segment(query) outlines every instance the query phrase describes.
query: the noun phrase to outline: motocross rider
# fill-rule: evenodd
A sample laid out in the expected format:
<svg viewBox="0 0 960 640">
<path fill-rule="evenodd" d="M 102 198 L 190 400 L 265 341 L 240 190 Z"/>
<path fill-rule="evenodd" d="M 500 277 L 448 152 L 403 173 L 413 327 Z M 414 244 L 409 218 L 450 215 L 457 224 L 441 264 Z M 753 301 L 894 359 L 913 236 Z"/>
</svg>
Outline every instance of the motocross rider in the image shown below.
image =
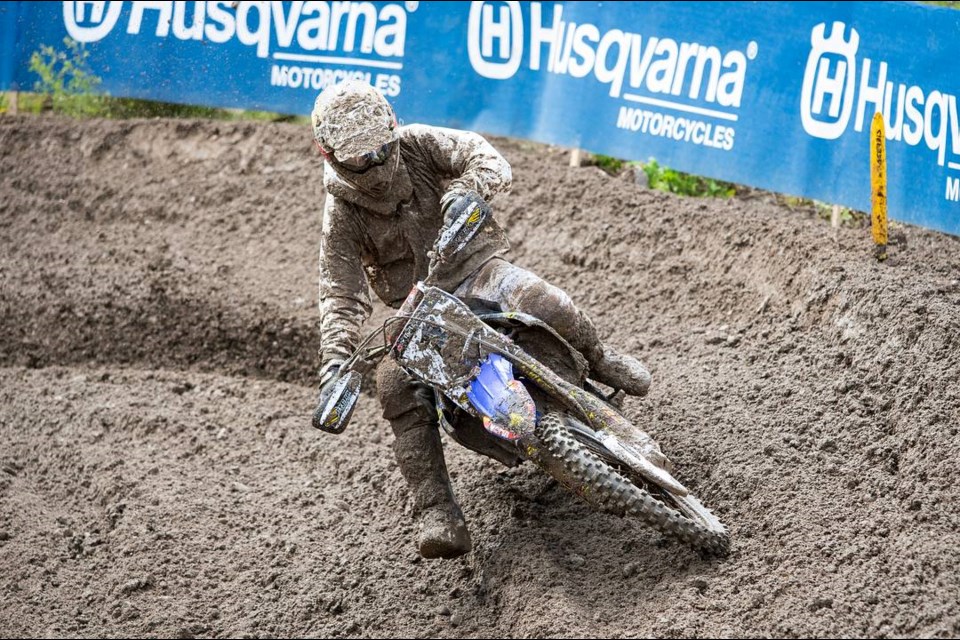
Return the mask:
<svg viewBox="0 0 960 640">
<path fill-rule="evenodd" d="M 324 185 L 326 192 L 321 237 L 319 303 L 321 318 L 321 403 L 328 397 L 340 367 L 358 343 L 360 327 L 372 311 L 368 287 L 388 306 L 399 307 L 417 281 L 426 278 L 432 248 L 441 231 L 466 208 L 485 205 L 493 196 L 510 190 L 512 178 L 510 164 L 482 137 L 476 133 L 416 124 L 400 127 L 389 103 L 379 91 L 362 81 L 349 81 L 326 89 L 317 97 L 311 119 L 315 141 L 324 159 Z M 461 297 L 483 300 L 504 309 L 529 313 L 549 323 L 588 359 L 591 378 L 634 395 L 645 395 L 651 379 L 643 364 L 600 343 L 596 328 L 563 291 L 500 257 L 509 247 L 504 231 L 490 217 L 466 248 L 434 275 L 436 285 Z M 389 421 L 395 436 L 394 449 L 400 469 L 412 495 L 414 515 L 420 522 L 418 549 L 423 558 L 454 557 L 469 552 L 471 542 L 464 518 L 454 496 L 444 461 L 436 413 L 422 399 L 417 383 L 390 358 L 384 358 L 377 369 L 377 390 L 383 417 Z"/>
</svg>

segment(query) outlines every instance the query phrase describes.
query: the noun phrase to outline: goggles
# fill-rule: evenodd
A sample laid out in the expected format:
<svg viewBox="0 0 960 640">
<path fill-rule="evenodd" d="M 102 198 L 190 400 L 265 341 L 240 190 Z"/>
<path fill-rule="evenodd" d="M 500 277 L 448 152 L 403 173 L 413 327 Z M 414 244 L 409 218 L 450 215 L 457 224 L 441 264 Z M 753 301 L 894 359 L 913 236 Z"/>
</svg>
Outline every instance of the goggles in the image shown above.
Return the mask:
<svg viewBox="0 0 960 640">
<path fill-rule="evenodd" d="M 395 139 L 386 143 L 375 150 L 352 157 L 341 159 L 337 156 L 337 163 L 350 170 L 356 172 L 362 172 L 367 170 L 374 166 L 382 165 L 389 157 L 397 140 Z"/>
</svg>

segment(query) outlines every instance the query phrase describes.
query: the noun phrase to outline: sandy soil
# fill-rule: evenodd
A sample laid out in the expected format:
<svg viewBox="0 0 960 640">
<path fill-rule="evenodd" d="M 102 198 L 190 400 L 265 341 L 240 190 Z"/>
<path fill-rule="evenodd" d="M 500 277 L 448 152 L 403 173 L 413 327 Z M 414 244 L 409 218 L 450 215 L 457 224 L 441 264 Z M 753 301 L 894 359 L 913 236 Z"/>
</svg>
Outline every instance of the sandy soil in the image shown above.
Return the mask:
<svg viewBox="0 0 960 640">
<path fill-rule="evenodd" d="M 0 123 L 0 630 L 3 636 L 666 636 L 958 636 L 960 627 L 960 240 L 907 226 L 888 264 L 874 262 L 866 229 L 832 229 L 810 211 L 791 211 L 759 192 L 729 200 L 686 199 L 647 190 L 593 167 L 567 168 L 565 150 L 494 139 L 514 167 L 516 188 L 493 204 L 514 245 L 512 259 L 564 288 L 597 319 L 609 341 L 646 359 L 655 377 L 651 395 L 625 405 L 676 462 L 682 479 L 729 525 L 734 549 L 726 560 L 707 560 L 631 521 L 593 512 L 528 465 L 511 471 L 447 442 L 447 459 L 476 547 L 465 559 L 426 562 L 417 556 L 405 485 L 392 458 L 390 431 L 372 397 L 365 397 L 347 433 L 331 437 L 308 427 L 316 391 L 317 261 L 322 180 L 307 130 L 292 125 L 187 121 L 82 121 L 4 116 Z"/>
</svg>

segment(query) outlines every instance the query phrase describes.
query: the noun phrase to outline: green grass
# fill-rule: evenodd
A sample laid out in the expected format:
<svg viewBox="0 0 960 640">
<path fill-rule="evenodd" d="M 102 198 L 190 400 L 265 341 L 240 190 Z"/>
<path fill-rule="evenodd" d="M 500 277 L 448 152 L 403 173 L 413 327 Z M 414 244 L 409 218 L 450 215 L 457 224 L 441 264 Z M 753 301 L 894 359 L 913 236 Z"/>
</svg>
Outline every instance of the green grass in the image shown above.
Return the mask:
<svg viewBox="0 0 960 640">
<path fill-rule="evenodd" d="M 720 197 L 729 198 L 736 194 L 736 188 L 734 184 L 682 172 L 660 165 L 655 159 L 651 159 L 646 163 L 639 165 L 648 177 L 650 187 L 656 189 L 680 195 L 699 197 Z"/>
<path fill-rule="evenodd" d="M 801 211 L 811 213 L 821 220 L 830 223 L 832 219 L 833 209 L 832 204 L 807 198 L 780 194 L 775 194 L 776 201 L 792 211 Z M 870 217 L 867 213 L 846 207 L 840 207 L 839 214 L 840 226 L 853 227 L 864 227 L 870 225 Z"/>
<path fill-rule="evenodd" d="M 646 174 L 651 188 L 690 197 L 732 197 L 737 192 L 734 184 L 682 172 L 660 165 L 656 160 L 652 158 L 645 163 L 624 160 L 600 154 L 590 154 L 585 164 L 599 167 L 611 175 L 617 175 L 625 170 L 633 168 L 641 169 Z"/>
<path fill-rule="evenodd" d="M 31 92 L 18 92 L 18 112 L 35 114 L 50 112 L 81 118 L 90 117 L 114 118 L 118 119 L 167 117 L 176 118 L 200 118 L 224 120 L 291 121 L 307 125 L 310 118 L 263 111 L 228 109 L 128 98 L 113 97 L 99 90 L 101 79 L 91 72 L 88 62 L 89 53 L 80 44 L 66 37 L 62 51 L 45 45 L 31 55 L 29 67 L 39 78 Z M 9 107 L 7 96 L 3 94 L 0 98 L 0 112 L 6 112 Z"/>
</svg>

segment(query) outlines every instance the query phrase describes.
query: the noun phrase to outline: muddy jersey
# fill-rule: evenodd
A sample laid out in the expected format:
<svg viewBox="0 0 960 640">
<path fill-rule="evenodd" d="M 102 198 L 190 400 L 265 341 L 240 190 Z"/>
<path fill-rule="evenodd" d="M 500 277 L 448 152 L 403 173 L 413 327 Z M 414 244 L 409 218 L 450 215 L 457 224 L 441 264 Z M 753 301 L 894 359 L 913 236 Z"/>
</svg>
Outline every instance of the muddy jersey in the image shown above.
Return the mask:
<svg viewBox="0 0 960 640">
<path fill-rule="evenodd" d="M 364 187 L 363 174 L 337 173 L 328 162 L 324 168 L 324 184 L 327 194 L 324 208 L 320 258 L 321 363 L 347 358 L 359 341 L 359 328 L 371 312 L 369 288 L 386 304 L 398 308 L 417 281 L 427 277 L 429 255 L 444 225 L 440 201 L 446 194 L 474 190 L 487 200 L 510 189 L 512 176 L 509 164 L 485 139 L 475 133 L 422 125 L 412 125 L 400 128 L 399 162 L 388 191 L 374 197 Z M 493 219 L 487 221 L 469 245 L 450 263 L 434 274 L 440 287 L 450 291 L 492 257 L 504 253 L 509 247 L 505 234 Z"/>
</svg>

